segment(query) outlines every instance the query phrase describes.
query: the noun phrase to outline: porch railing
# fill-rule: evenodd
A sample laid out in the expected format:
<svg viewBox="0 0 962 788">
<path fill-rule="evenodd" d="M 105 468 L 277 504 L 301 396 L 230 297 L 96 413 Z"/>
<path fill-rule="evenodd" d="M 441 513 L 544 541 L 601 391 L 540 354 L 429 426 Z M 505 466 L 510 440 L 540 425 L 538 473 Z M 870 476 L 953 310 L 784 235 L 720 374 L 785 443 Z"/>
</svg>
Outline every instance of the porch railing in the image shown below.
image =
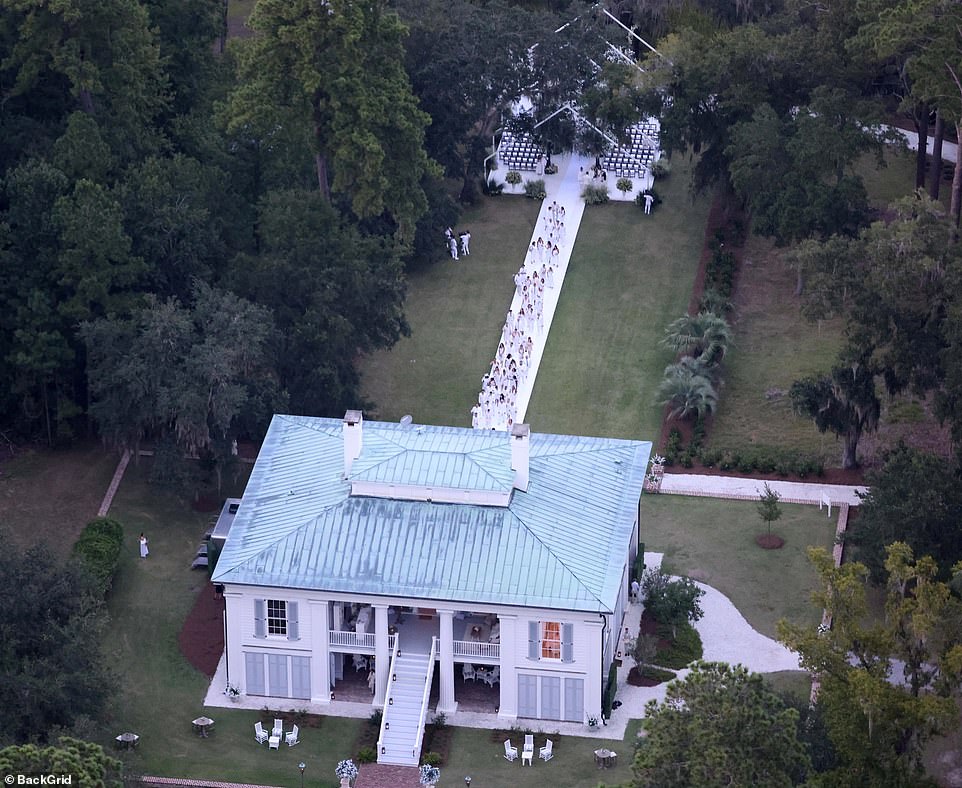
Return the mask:
<svg viewBox="0 0 962 788">
<path fill-rule="evenodd" d="M 422 701 L 419 713 L 419 718 L 417 738 L 413 750 L 413 756 L 416 760 L 419 756 L 424 735 L 428 704 L 432 685 L 438 647 L 438 642 L 436 637 L 432 637 L 432 644 L 428 664 L 428 668 L 422 697 Z"/>
<path fill-rule="evenodd" d="M 453 654 L 455 658 L 462 657 L 470 657 L 494 659 L 500 659 L 500 643 L 486 643 L 471 641 L 453 640 Z"/>
<path fill-rule="evenodd" d="M 360 633 L 343 630 L 329 630 L 329 645 L 344 648 L 356 648 L 369 650 L 373 652 L 376 647 L 376 633 L 370 633 L 364 632 Z M 393 649 L 397 635 L 388 635 L 389 648 Z"/>
</svg>

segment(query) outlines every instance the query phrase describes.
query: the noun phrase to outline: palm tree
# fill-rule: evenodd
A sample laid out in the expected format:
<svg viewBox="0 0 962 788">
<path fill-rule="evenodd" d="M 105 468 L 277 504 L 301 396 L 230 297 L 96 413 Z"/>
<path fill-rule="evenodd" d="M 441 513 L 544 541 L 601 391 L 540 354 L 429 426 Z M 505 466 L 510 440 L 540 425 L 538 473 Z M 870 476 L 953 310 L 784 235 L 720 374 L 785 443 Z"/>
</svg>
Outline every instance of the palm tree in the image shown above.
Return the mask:
<svg viewBox="0 0 962 788">
<path fill-rule="evenodd" d="M 682 419 L 691 414 L 702 417 L 717 410 L 718 396 L 709 367 L 701 358 L 685 357 L 678 362 L 665 368 L 665 378 L 658 390 L 659 404 L 672 406 L 667 417 Z"/>
<path fill-rule="evenodd" d="M 724 357 L 732 340 L 731 330 L 726 320 L 714 313 L 705 311 L 694 315 L 686 315 L 672 322 L 666 329 L 662 344 L 676 352 L 683 352 L 702 359 L 707 363 L 714 363 Z"/>
</svg>

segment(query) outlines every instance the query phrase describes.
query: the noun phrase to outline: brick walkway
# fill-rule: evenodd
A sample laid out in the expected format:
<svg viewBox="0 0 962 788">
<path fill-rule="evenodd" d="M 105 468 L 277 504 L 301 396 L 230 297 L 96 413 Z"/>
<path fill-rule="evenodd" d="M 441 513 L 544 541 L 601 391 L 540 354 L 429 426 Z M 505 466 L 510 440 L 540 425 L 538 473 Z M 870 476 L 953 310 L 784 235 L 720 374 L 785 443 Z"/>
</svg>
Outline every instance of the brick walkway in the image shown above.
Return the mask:
<svg viewBox="0 0 962 788">
<path fill-rule="evenodd" d="M 360 767 L 359 774 L 355 782 L 355 788 L 421 788 L 419 781 L 419 770 L 415 767 L 410 767 L 376 764 L 365 764 Z"/>
</svg>

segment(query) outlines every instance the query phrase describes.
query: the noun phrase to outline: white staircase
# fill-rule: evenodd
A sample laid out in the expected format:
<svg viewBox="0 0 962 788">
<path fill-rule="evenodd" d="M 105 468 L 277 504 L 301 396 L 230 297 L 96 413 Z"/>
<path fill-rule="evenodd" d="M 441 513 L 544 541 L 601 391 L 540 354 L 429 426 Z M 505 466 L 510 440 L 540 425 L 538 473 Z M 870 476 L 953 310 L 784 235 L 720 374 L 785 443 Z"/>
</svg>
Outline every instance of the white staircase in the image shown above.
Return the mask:
<svg viewBox="0 0 962 788">
<path fill-rule="evenodd" d="M 431 655 L 395 653 L 392 658 L 378 746 L 377 763 L 410 766 L 418 765 L 436 656 L 436 639 L 432 639 Z"/>
</svg>

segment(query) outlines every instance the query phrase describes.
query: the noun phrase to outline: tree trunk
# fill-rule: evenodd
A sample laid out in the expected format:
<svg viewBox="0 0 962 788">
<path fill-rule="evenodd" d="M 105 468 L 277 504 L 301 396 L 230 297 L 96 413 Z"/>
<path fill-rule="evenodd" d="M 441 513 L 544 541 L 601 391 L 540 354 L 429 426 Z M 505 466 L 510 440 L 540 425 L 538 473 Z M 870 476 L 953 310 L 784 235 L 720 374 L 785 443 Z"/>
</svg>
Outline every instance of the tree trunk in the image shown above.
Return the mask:
<svg viewBox="0 0 962 788">
<path fill-rule="evenodd" d="M 843 469 L 852 469 L 857 467 L 857 447 L 860 436 L 860 431 L 854 430 L 844 435 L 842 463 Z"/>
<path fill-rule="evenodd" d="M 319 152 L 315 154 L 315 162 L 318 181 L 319 190 L 325 202 L 330 203 L 330 190 L 327 170 L 326 157 Z"/>
<path fill-rule="evenodd" d="M 931 181 L 929 187 L 929 195 L 934 200 L 938 200 L 940 191 L 940 185 L 942 177 L 942 154 L 945 125 L 944 119 L 941 112 L 937 112 L 933 135 L 933 145 Z"/>
<path fill-rule="evenodd" d="M 956 151 L 956 160 L 952 186 L 950 212 L 958 228 L 960 216 L 960 206 L 962 206 L 962 121 L 956 121 L 957 142 Z"/>
<path fill-rule="evenodd" d="M 916 178 L 915 189 L 924 189 L 927 157 L 927 151 L 929 108 L 925 102 L 916 105 L 914 118 L 915 124 L 918 134 L 918 142 L 916 158 Z"/>
</svg>

